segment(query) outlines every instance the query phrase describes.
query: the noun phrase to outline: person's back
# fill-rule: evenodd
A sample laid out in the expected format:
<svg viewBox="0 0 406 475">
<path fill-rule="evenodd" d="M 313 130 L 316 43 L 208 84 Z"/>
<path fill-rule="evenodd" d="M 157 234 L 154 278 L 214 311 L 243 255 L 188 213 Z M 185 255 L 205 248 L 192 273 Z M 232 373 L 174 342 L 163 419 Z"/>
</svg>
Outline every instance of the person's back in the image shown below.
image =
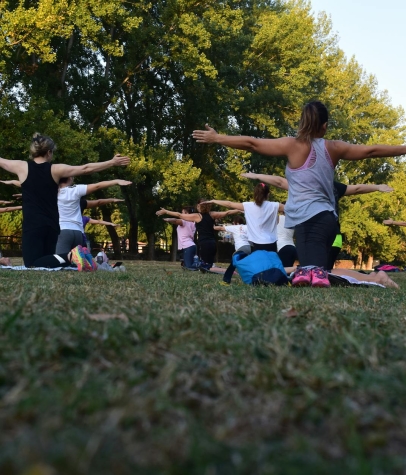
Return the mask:
<svg viewBox="0 0 406 475">
<path fill-rule="evenodd" d="M 277 227 L 279 203 L 275 202 L 264 201 L 259 207 L 255 202 L 245 202 L 243 203 L 249 241 L 260 244 L 274 243 L 277 239 Z"/>
<path fill-rule="evenodd" d="M 285 226 L 288 228 L 292 228 L 301 223 L 324 211 L 335 212 L 335 202 L 333 186 L 334 172 L 334 166 L 326 148 L 324 139 L 318 138 L 311 141 L 311 149 L 306 161 L 302 167 L 294 169 L 290 168 L 289 164 L 286 165 L 285 174 L 289 184 L 289 192 L 285 210 L 286 219 Z"/>
<path fill-rule="evenodd" d="M 52 228 L 59 232 L 59 216 L 57 204 L 58 185 L 54 180 L 51 173 L 51 169 L 52 165 L 48 162 L 40 163 L 33 161 L 28 161 L 28 174 L 26 179 L 21 183 L 22 195 L 23 219 L 23 231 L 27 231 L 45 226 Z"/>
<path fill-rule="evenodd" d="M 196 229 L 195 223 L 182 220 L 182 225 L 178 225 L 176 231 L 177 229 L 178 243 L 178 249 L 180 250 L 185 249 L 189 247 L 194 245 L 194 236 Z"/>
<path fill-rule="evenodd" d="M 215 234 L 213 228 L 215 224 L 214 220 L 209 213 L 201 213 L 202 218 L 200 222 L 196 222 L 196 230 L 198 234 L 198 241 L 199 243 L 207 241 L 215 241 Z"/>
<path fill-rule="evenodd" d="M 58 204 L 60 227 L 62 229 L 71 229 L 83 232 L 83 227 L 80 203 L 81 197 L 86 196 L 87 185 L 78 185 L 74 186 L 68 186 L 60 188 L 58 195 Z"/>
<path fill-rule="evenodd" d="M 231 225 L 225 225 L 224 227 L 227 232 L 232 234 L 236 251 L 242 248 L 247 248 L 249 249 L 250 247 L 248 236 L 248 232 L 247 225 L 243 224 L 235 224 Z M 244 249 L 247 254 L 251 251 L 248 252 Z"/>
</svg>

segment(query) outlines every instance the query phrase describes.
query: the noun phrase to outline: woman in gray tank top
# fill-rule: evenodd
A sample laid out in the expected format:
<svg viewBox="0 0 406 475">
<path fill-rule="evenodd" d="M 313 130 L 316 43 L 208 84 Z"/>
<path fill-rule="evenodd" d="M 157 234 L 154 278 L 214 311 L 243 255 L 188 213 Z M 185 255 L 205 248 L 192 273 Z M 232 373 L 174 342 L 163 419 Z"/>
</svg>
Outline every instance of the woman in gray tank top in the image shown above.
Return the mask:
<svg viewBox="0 0 406 475">
<path fill-rule="evenodd" d="M 269 156 L 286 156 L 288 161 L 286 168 L 286 177 L 289 183 L 289 196 L 285 209 L 286 227 L 295 228 L 297 252 L 301 266 L 317 266 L 312 270 L 299 268 L 293 281 L 294 285 L 311 285 L 317 287 L 329 287 L 327 273 L 323 270 L 327 267 L 329 251 L 337 232 L 337 218 L 335 213 L 333 188 L 334 170 L 340 159 L 353 161 L 369 158 L 400 156 L 406 154 L 406 146 L 374 145 L 356 145 L 336 140 L 324 140 L 328 123 L 328 110 L 319 100 L 306 104 L 302 112 L 297 137 L 284 137 L 276 139 L 262 139 L 245 136 L 231 136 L 220 134 L 206 124 L 206 130 L 194 130 L 193 137 L 200 143 L 214 143 L 237 149 L 245 150 Z"/>
</svg>

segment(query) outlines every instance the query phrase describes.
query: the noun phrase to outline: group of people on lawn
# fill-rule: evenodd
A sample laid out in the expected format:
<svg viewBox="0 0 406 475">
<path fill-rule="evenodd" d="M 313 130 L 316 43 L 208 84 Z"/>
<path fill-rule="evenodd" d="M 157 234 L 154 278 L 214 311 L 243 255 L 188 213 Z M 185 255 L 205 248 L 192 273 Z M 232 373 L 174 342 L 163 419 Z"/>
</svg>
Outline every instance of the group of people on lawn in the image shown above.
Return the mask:
<svg viewBox="0 0 406 475">
<path fill-rule="evenodd" d="M 328 110 L 319 100 L 304 105 L 296 137 L 284 137 L 276 139 L 262 139 L 246 136 L 231 136 L 218 133 L 206 124 L 205 130 L 194 130 L 193 137 L 199 143 L 220 145 L 273 157 L 286 156 L 285 178 L 247 173 L 242 176 L 260 180 L 254 191 L 254 201 L 239 203 L 222 200 L 199 200 L 194 213 L 184 209 L 180 213 L 163 209 L 157 211 L 157 215 L 169 215 L 168 221 L 178 225 L 179 247 L 184 249 L 185 266 L 192 269 L 196 248 L 193 238 L 196 230 L 198 237 L 199 268 L 209 270 L 213 264 L 216 251 L 215 231 L 220 230 L 215 221 L 230 215 L 243 213 L 246 221 L 244 226 L 241 216 L 235 216 L 234 227 L 225 230 L 233 233 L 237 251 L 247 255 L 258 250 L 277 252 L 286 268 L 294 272 L 292 286 L 329 287 L 328 271 L 332 270 L 341 245 L 341 238 L 338 216 L 338 200 L 345 195 L 376 191 L 389 192 L 393 189 L 385 185 L 345 185 L 334 181 L 334 170 L 340 160 L 357 160 L 406 155 L 406 146 L 372 145 L 356 145 L 341 141 L 324 139 L 328 125 Z M 50 137 L 36 133 L 30 142 L 30 161 L 0 159 L 0 167 L 17 176 L 22 192 L 22 206 L 3 210 L 23 209 L 22 247 L 24 264 L 28 267 L 65 267 L 74 264 L 81 270 L 95 270 L 97 266 L 86 246 L 80 201 L 88 194 L 113 185 L 126 186 L 132 182 L 124 180 L 112 180 L 89 185 L 72 186 L 74 177 L 101 171 L 114 166 L 127 166 L 130 161 L 129 157 L 118 154 L 108 161 L 75 166 L 51 164 L 56 146 Z M 286 204 L 269 201 L 269 184 L 289 191 Z M 385 273 L 374 273 L 364 278 L 389 286 L 398 287 Z M 222 281 L 229 284 L 234 270 L 231 266 Z M 229 211 L 212 211 L 212 205 L 227 207 Z M 406 224 L 387 220 L 384 224 Z M 301 265 L 293 268 L 296 259 Z"/>
</svg>

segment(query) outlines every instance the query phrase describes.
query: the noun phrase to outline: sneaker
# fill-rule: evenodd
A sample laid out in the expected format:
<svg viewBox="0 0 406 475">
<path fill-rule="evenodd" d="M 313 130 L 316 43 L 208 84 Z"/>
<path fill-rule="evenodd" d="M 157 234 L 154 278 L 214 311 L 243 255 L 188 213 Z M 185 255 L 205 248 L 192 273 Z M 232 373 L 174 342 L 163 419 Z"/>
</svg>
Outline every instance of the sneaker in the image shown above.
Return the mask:
<svg viewBox="0 0 406 475">
<path fill-rule="evenodd" d="M 74 249 L 71 250 L 71 263 L 76 265 L 79 271 L 86 271 L 89 265 L 84 253 L 81 245 L 77 245 Z"/>
<path fill-rule="evenodd" d="M 328 272 L 323 269 L 323 268 L 318 267 L 311 269 L 312 277 L 312 287 L 330 287 L 331 285 L 328 278 Z"/>
<path fill-rule="evenodd" d="M 295 271 L 292 282 L 292 286 L 310 286 L 311 284 L 312 278 L 312 274 L 311 270 L 299 267 Z"/>
<path fill-rule="evenodd" d="M 230 282 L 222 281 L 221 280 L 219 284 L 223 286 L 230 286 L 231 284 Z"/>
<path fill-rule="evenodd" d="M 89 265 L 87 266 L 86 266 L 88 271 L 96 271 L 98 267 L 98 266 L 95 260 L 90 252 L 87 247 L 82 247 L 83 252 L 87 261 Z"/>
<path fill-rule="evenodd" d="M 206 263 L 202 261 L 200 261 L 200 264 L 198 268 L 200 271 L 204 273 L 209 271 L 212 266 L 211 265 Z"/>
</svg>

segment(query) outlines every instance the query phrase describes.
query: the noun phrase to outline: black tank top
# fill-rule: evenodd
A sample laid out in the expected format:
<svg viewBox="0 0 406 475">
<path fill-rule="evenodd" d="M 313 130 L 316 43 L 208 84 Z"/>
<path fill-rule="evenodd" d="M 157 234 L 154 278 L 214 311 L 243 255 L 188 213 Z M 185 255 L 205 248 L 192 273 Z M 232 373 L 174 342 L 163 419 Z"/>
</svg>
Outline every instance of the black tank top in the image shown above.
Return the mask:
<svg viewBox="0 0 406 475">
<path fill-rule="evenodd" d="M 198 235 L 198 242 L 208 241 L 211 240 L 215 240 L 215 233 L 213 227 L 216 223 L 209 213 L 203 213 L 201 221 L 196 223 L 196 228 Z"/>
<path fill-rule="evenodd" d="M 41 227 L 49 226 L 59 231 L 59 216 L 57 203 L 58 185 L 52 177 L 51 170 L 51 164 L 47 162 L 37 164 L 35 161 L 28 161 L 28 174 L 27 178 L 21 185 L 22 193 L 23 231 L 27 231 Z"/>
</svg>

